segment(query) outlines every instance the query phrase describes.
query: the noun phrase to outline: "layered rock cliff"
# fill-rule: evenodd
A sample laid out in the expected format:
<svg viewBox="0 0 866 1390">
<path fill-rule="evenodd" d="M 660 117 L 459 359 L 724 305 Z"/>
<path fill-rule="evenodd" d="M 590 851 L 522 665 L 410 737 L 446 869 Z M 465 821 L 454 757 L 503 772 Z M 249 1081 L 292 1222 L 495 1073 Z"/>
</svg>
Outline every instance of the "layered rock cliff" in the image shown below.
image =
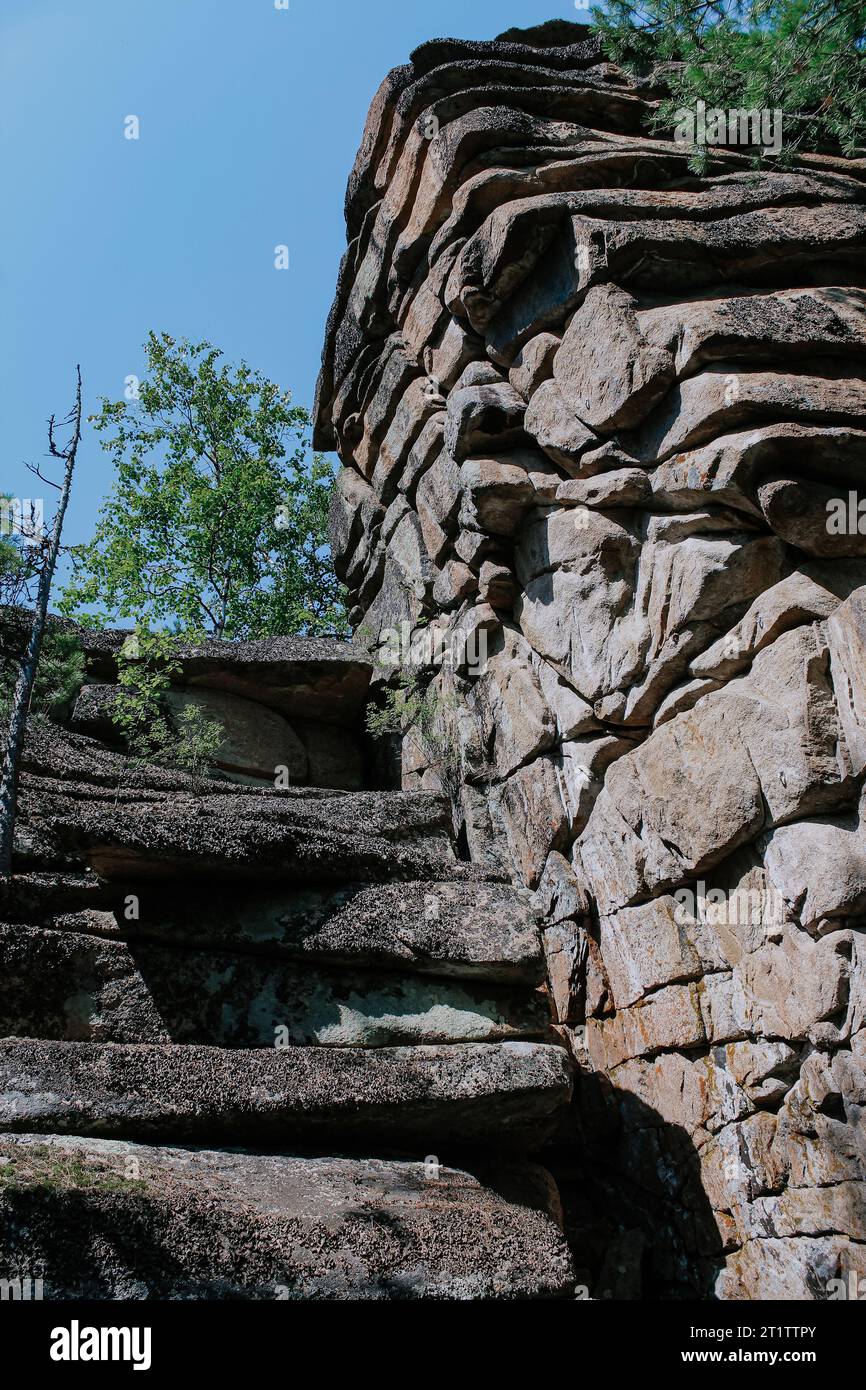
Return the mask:
<svg viewBox="0 0 866 1390">
<path fill-rule="evenodd" d="M 385 78 L 371 107 L 346 199 L 348 241 L 325 343 L 317 406 L 317 445 L 338 450 L 343 464 L 333 512 L 334 547 L 357 625 L 378 660 L 374 688 L 391 680 L 395 632 L 436 708 L 437 738 L 404 740 L 403 791 L 447 792 L 463 855 L 537 893 L 557 1035 L 576 1063 L 575 1099 L 554 1155 L 573 1247 L 599 1295 L 827 1298 L 830 1279 L 866 1270 L 866 833 L 863 822 L 866 749 L 866 538 L 856 523 L 866 440 L 866 171 L 861 163 L 809 155 L 788 168 L 754 168 L 747 151 L 715 150 L 706 177 L 689 173 L 689 150 L 646 133 L 658 89 L 606 63 L 587 29 L 565 26 L 490 43 L 429 42 Z M 830 525 L 844 498 L 850 523 Z"/>
<path fill-rule="evenodd" d="M 88 676 L 64 727 L 33 721 L 25 747 L 12 879 L 0 885 L 0 1276 L 4 1297 L 27 1297 L 36 1285 L 50 1299 L 523 1299 L 568 1297 L 576 1283 L 555 1184 L 533 1155 L 554 1131 L 572 1090 L 569 1059 L 549 1038 L 542 944 L 534 906 L 503 874 L 458 859 L 445 798 L 435 793 L 377 789 L 368 774 L 362 718 L 371 671 L 363 652 L 336 640 L 279 639 L 183 648 L 169 710 L 193 701 L 225 722 L 226 742 L 207 776 L 133 762 L 119 745 L 111 719 L 118 634 L 83 634 Z"/>
</svg>

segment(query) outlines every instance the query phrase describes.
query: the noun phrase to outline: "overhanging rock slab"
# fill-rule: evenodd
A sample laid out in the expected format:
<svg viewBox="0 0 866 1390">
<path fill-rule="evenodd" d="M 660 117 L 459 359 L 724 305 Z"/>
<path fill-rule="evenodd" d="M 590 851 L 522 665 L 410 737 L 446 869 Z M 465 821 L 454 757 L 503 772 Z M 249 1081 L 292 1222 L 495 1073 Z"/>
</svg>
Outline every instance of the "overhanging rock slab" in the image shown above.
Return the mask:
<svg viewBox="0 0 866 1390">
<path fill-rule="evenodd" d="M 534 986 L 542 983 L 545 968 L 536 916 L 523 893 L 505 884 L 467 877 L 459 881 L 419 880 L 387 884 L 350 884 L 345 887 L 225 891 L 203 911 L 200 893 L 179 896 L 176 891 L 140 900 L 138 920 L 126 920 L 122 911 L 93 909 L 50 916 L 46 911 L 45 927 L 138 942 L 147 941 L 201 950 L 220 950 L 331 966 L 376 967 L 478 981 Z M 19 908 L 11 897 L 5 909 L 9 921 L 27 920 L 14 914 L 39 911 L 39 884 L 21 883 Z M 49 910 L 57 901 L 46 886 L 41 896 Z"/>
<path fill-rule="evenodd" d="M 530 1042 L 366 1049 L 305 1047 L 259 1050 L 193 1046 L 127 1045 L 11 1040 L 0 1041 L 0 1127 L 13 1131 L 64 1132 L 112 1137 L 214 1140 L 295 1144 L 336 1137 L 347 1145 L 378 1140 L 394 1146 L 436 1143 L 462 1148 L 495 1133 L 498 1145 L 541 1143 L 571 1091 L 570 1067 L 563 1049 Z"/>
</svg>

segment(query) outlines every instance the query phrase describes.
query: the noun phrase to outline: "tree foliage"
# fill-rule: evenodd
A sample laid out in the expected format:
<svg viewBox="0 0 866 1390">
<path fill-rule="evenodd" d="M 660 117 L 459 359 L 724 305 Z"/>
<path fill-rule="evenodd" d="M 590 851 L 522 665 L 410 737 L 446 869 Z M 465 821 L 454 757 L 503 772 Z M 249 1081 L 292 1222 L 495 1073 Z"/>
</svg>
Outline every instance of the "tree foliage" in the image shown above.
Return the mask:
<svg viewBox="0 0 866 1390">
<path fill-rule="evenodd" d="M 41 549 L 36 537 L 30 535 L 26 527 L 22 528 L 15 514 L 14 500 L 9 493 L 0 493 L 0 607 L 13 606 L 29 599 L 31 582 L 37 576 Z"/>
<path fill-rule="evenodd" d="M 219 721 L 209 719 L 200 708 L 188 704 L 174 720 L 167 707 L 165 698 L 173 681 L 182 673 L 177 654 L 178 639 L 165 631 L 152 631 L 140 625 L 125 641 L 118 655 L 117 689 L 111 704 L 111 719 L 123 738 L 129 758 L 140 763 L 155 763 L 181 767 L 195 777 L 202 777 L 215 759 L 225 740 L 225 729 Z"/>
<path fill-rule="evenodd" d="M 611 0 L 591 11 L 609 57 L 636 71 L 648 72 L 658 64 L 672 64 L 664 76 L 672 97 L 663 103 L 654 121 L 655 129 L 670 129 L 676 109 L 693 108 L 699 99 L 721 109 L 778 109 L 783 112 L 783 163 L 802 151 L 823 150 L 853 156 L 863 153 L 866 142 L 866 3 L 862 0 L 698 0 Z"/>
<path fill-rule="evenodd" d="M 34 716 L 58 720 L 62 718 L 83 684 L 85 673 L 85 657 L 76 635 L 54 626 L 48 626 L 41 645 L 28 712 Z M 12 697 L 20 668 L 21 652 L 7 647 L 0 654 L 0 719 L 7 720 L 11 709 Z"/>
<path fill-rule="evenodd" d="M 438 690 L 424 678 L 421 671 L 410 666 L 395 671 L 384 691 L 382 703 L 379 707 L 369 706 L 366 713 L 366 729 L 375 740 L 398 736 L 412 743 L 419 754 L 436 767 L 444 788 L 456 800 L 461 783 L 460 753 L 452 725 L 457 706 L 454 696 Z"/>
<path fill-rule="evenodd" d="M 176 642 L 170 633 L 163 631 L 152 632 L 145 626 L 139 626 L 124 642 L 117 659 L 117 689 L 111 704 L 111 719 L 123 738 L 129 757 L 142 761 L 154 760 L 172 743 L 172 732 L 163 700 L 174 678 L 180 674 L 180 665 L 176 658 Z"/>
<path fill-rule="evenodd" d="M 209 719 L 202 709 L 194 705 L 188 705 L 181 710 L 177 720 L 177 730 L 175 739 L 167 754 L 168 760 L 180 767 L 195 779 L 205 779 L 225 741 L 225 728 L 219 721 Z"/>
<path fill-rule="evenodd" d="M 61 610 L 91 622 L 130 620 L 169 625 L 177 632 L 235 639 L 293 632 L 315 634 L 345 630 L 342 592 L 329 561 L 327 518 L 332 471 L 322 456 L 309 456 L 309 414 L 277 386 L 243 363 L 233 369 L 213 346 L 150 333 L 146 346 L 147 374 L 133 399 L 103 402 L 93 422 L 115 467 L 113 488 L 101 507 L 92 541 L 72 549 L 73 576 L 62 597 Z"/>
</svg>

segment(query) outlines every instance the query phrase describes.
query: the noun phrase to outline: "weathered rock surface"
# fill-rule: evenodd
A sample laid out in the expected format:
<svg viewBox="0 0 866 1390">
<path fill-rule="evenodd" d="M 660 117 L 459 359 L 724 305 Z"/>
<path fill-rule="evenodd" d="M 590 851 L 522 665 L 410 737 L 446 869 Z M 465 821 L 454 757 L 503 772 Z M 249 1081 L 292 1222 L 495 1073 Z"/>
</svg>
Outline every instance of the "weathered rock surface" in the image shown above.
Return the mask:
<svg viewBox="0 0 866 1390">
<path fill-rule="evenodd" d="M 177 725 L 178 717 L 189 704 L 224 727 L 224 739 L 213 766 L 235 780 L 274 784 L 277 774 L 292 783 L 350 790 L 361 789 L 366 781 L 363 716 L 372 667 L 363 650 L 339 639 L 280 637 L 251 642 L 208 642 L 178 645 L 175 672 L 164 702 L 169 723 Z M 87 678 L 69 710 L 68 728 L 121 748 L 123 736 L 111 720 L 120 651 L 131 635 L 128 631 L 83 629 L 52 615 L 49 623 L 56 629 L 75 632 L 85 658 Z M 8 608 L 0 616 L 0 646 L 21 647 L 28 617 L 22 609 Z"/>
<path fill-rule="evenodd" d="M 225 692 L 253 700 L 288 717 L 310 717 L 313 710 L 317 720 L 347 725 L 358 717 L 363 708 L 370 677 L 370 664 L 363 651 L 340 639 L 280 636 L 266 639 L 226 643 L 215 639 L 198 644 L 180 644 L 177 656 L 185 686 Z M 98 679 L 111 681 L 116 673 L 116 656 L 129 634 L 120 630 L 85 631 L 83 642 L 89 668 Z"/>
<path fill-rule="evenodd" d="M 9 1039 L 0 1041 L 0 1129 L 138 1138 L 306 1144 L 316 1142 L 466 1145 L 480 1142 L 494 1128 L 499 1145 L 519 1147 L 542 1141 L 569 1095 L 570 1077 L 566 1054 L 557 1047 L 527 1042 L 363 1049 L 296 1046 L 255 1050 L 191 1045 L 126 1045 Z"/>
<path fill-rule="evenodd" d="M 169 693 L 176 707 L 192 700 L 230 729 L 220 760 L 244 781 L 266 772 L 277 756 L 324 785 L 251 787 L 127 759 L 110 724 L 111 683 L 87 685 L 67 728 L 35 722 L 27 732 L 15 844 L 15 875 L 0 891 L 0 1124 L 11 1132 L 0 1145 L 1 1277 L 50 1263 L 50 1297 L 552 1299 L 570 1294 L 575 1280 L 551 1174 L 522 1158 L 553 1134 L 572 1090 L 566 1051 L 548 1042 L 550 1016 L 537 914 L 527 892 L 509 885 L 502 872 L 458 859 L 449 804 L 442 793 L 335 789 L 342 780 L 357 785 L 367 769 L 349 725 L 318 720 L 315 694 L 291 718 L 220 687 L 217 666 L 205 691 L 188 686 Z M 231 1152 L 142 1147 L 136 1137 L 159 1143 L 229 1144 Z M 471 1173 L 439 1163 L 439 1154 L 472 1164 Z"/>
<path fill-rule="evenodd" d="M 43 1296 L 50 1299 L 389 1300 L 547 1299 L 568 1296 L 574 1279 L 570 1255 L 559 1228 L 543 1206 L 544 1170 L 517 1163 L 480 1174 L 422 1161 L 309 1157 L 157 1147 L 103 1139 L 0 1134 L 0 1209 L 0 1264 L 6 1269 L 46 1269 Z"/>
<path fill-rule="evenodd" d="M 866 770 L 866 525 L 863 521 L 866 198 L 863 161 L 814 156 L 785 170 L 749 170 L 747 151 L 715 149 L 705 178 L 688 171 L 689 150 L 647 133 L 644 118 L 662 89 L 608 65 L 589 30 L 564 24 L 489 44 L 431 43 L 388 77 L 373 105 L 346 199 L 349 244 L 327 333 L 317 402 L 317 443 L 339 449 L 356 516 L 334 526 L 335 546 L 373 650 L 395 618 L 421 635 L 433 628 L 458 655 L 418 661 L 438 711 L 438 744 L 423 755 L 406 740 L 403 786 L 447 789 L 461 837 L 478 865 L 506 869 L 538 895 L 556 1027 L 579 1067 L 576 1097 L 561 1156 L 567 1229 L 601 1288 L 615 1296 L 828 1297 L 828 1281 L 859 1268 L 866 1235 L 863 1066 L 866 1007 L 863 781 Z M 390 506 L 389 488 L 406 499 L 399 526 L 423 537 L 413 554 L 378 532 L 375 558 L 364 539 L 365 519 Z M 397 403 L 416 420 L 382 476 L 383 438 Z M 413 461 L 411 443 L 431 427 L 422 387 L 427 378 L 443 427 Z M 465 657 L 466 634 L 483 640 L 480 661 Z"/>
<path fill-rule="evenodd" d="M 346 793 L 312 788 L 251 789 L 208 782 L 203 790 L 179 773 L 131 772 L 123 759 L 73 735 L 73 742 L 52 738 L 51 747 L 64 746 L 70 753 L 70 777 L 44 776 L 41 770 L 49 767 L 51 748 L 42 753 L 37 772 L 23 774 L 17 842 L 22 866 L 45 869 L 88 866 L 111 879 L 178 877 L 182 874 L 231 880 L 256 878 L 339 882 L 392 877 L 433 878 L 455 863 L 445 801 L 427 793 L 375 792 Z M 88 757 L 91 751 L 99 756 L 95 767 Z"/>
<path fill-rule="evenodd" d="M 187 708 L 198 710 L 205 719 L 218 722 L 223 728 L 225 736 L 214 760 L 215 766 L 226 771 L 264 780 L 273 785 L 278 769 L 284 769 L 293 785 L 308 781 L 309 762 L 305 746 L 295 730 L 283 716 L 257 702 L 220 691 L 190 691 L 173 689 L 167 692 L 165 704 L 175 726 Z M 117 686 L 93 683 L 83 686 L 74 706 L 70 726 L 74 731 L 106 738 L 119 738 L 112 720 L 112 702 Z M 329 785 L 324 779 L 316 785 Z"/>
<path fill-rule="evenodd" d="M 396 1297 L 553 1297 L 572 1288 L 548 1178 L 470 1179 L 461 1153 L 543 1149 L 561 1190 L 565 1234 L 597 1297 L 821 1298 L 863 1268 L 866 1233 L 866 789 L 866 543 L 860 508 L 866 433 L 866 172 L 863 161 L 817 156 L 755 171 L 748 150 L 716 149 L 704 178 L 689 170 L 690 150 L 646 131 L 664 75 L 633 79 L 606 60 L 590 30 L 564 22 L 486 43 L 432 41 L 386 78 L 374 100 L 346 197 L 348 243 L 327 334 L 317 398 L 316 443 L 342 456 L 331 512 L 335 562 L 372 660 L 351 645 L 289 638 L 186 649 L 174 701 L 222 708 L 229 736 L 220 781 L 127 764 L 101 711 L 123 633 L 87 638 L 88 684 L 67 732 L 33 727 L 26 751 L 14 883 L 3 891 L 0 1075 L 0 1120 L 21 1181 L 0 1187 L 13 1215 L 10 1256 L 55 1252 L 64 1296 L 85 1287 L 119 1297 L 144 1284 L 170 1296 Z M 432 722 L 403 739 L 402 790 L 365 789 L 371 766 L 359 722 L 369 688 L 378 700 L 392 668 L 375 661 L 397 635 L 408 640 Z M 453 1164 L 455 1183 L 435 1192 L 405 1160 L 431 1152 Z M 138 1141 L 247 1146 L 232 1154 L 132 1146 Z M 249 1145 L 358 1154 L 357 1159 L 251 1153 Z M 116 1175 L 114 1138 L 125 1141 L 142 1174 Z M 273 784 L 278 760 L 298 787 Z"/>
<path fill-rule="evenodd" d="M 330 970 L 208 950 L 187 950 L 144 943 L 130 945 L 73 932 L 17 926 L 0 926 L 0 1034 L 117 1043 L 200 1043 L 226 1047 L 267 1047 L 275 1044 L 372 1047 L 417 1043 L 483 1041 L 544 1036 L 549 1014 L 544 996 L 490 985 L 379 971 Z M 34 970 L 44 983 L 37 995 L 32 988 Z"/>
<path fill-rule="evenodd" d="M 57 904 L 74 906 L 75 882 L 64 883 L 60 895 L 45 900 L 41 913 L 35 882 L 27 912 L 47 927 L 142 942 L 241 953 L 330 966 L 377 967 L 477 981 L 535 986 L 544 980 L 544 965 L 536 916 L 524 894 L 504 884 L 466 877 L 455 881 L 419 881 L 271 891 L 224 892 L 202 912 L 200 898 L 173 891 L 170 897 L 140 899 L 138 919 L 127 920 L 122 909 L 96 908 L 51 915 Z"/>
</svg>

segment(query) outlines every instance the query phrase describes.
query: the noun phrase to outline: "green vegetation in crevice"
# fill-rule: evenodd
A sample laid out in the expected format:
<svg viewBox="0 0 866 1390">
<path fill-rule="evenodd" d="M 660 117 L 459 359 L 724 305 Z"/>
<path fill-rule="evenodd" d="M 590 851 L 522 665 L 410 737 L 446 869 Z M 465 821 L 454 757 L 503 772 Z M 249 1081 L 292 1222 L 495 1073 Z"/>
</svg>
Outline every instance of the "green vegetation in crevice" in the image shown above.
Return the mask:
<svg viewBox="0 0 866 1390">
<path fill-rule="evenodd" d="M 123 738 L 128 758 L 136 763 L 155 763 L 179 767 L 195 778 L 204 777 L 225 741 L 225 729 L 219 721 L 209 719 L 201 709 L 190 703 L 174 719 L 168 711 L 165 698 L 173 683 L 181 674 L 177 638 L 165 631 L 153 632 L 141 625 L 126 639 L 118 655 L 117 689 L 111 704 L 111 719 Z"/>
<path fill-rule="evenodd" d="M 367 708 L 366 729 L 373 738 L 397 737 L 413 741 L 421 755 L 437 773 L 447 794 L 455 803 L 460 790 L 461 780 L 460 752 L 449 715 L 456 709 L 456 700 L 425 682 L 421 671 L 416 668 L 402 668 L 392 676 L 390 684 L 385 688 L 381 706 Z"/>
</svg>

